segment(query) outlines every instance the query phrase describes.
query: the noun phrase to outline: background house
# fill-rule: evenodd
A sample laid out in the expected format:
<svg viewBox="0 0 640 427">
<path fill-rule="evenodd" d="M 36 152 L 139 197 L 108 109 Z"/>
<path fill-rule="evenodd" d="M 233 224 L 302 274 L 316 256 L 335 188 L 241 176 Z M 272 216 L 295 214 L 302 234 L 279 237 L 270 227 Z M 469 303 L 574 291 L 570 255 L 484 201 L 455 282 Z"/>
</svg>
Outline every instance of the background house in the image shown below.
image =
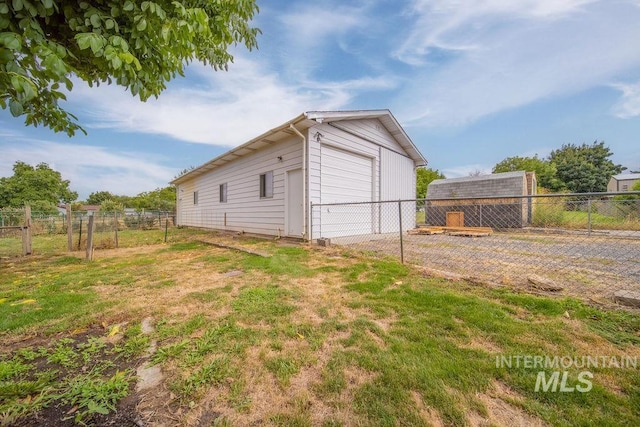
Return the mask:
<svg viewBox="0 0 640 427">
<path fill-rule="evenodd" d="M 436 226 L 446 226 L 447 212 L 462 212 L 464 217 L 464 226 L 503 228 L 516 228 L 525 226 L 531 222 L 533 210 L 533 205 L 530 199 L 522 196 L 531 196 L 536 194 L 537 181 L 534 172 L 517 171 L 477 176 L 435 180 L 429 184 L 427 192 L 425 212 L 425 224 Z"/>
<path fill-rule="evenodd" d="M 171 182 L 177 186 L 177 224 L 183 225 L 270 235 L 312 238 L 391 232 L 393 227 L 383 225 L 379 213 L 373 203 L 347 207 L 333 206 L 311 210 L 310 204 L 318 204 L 407 199 L 415 198 L 415 168 L 427 164 L 425 159 L 388 109 L 365 111 L 313 111 L 304 113 L 183 175 Z M 408 223 L 405 228 L 413 228 L 416 223 Z M 408 211 L 416 207 L 407 206 Z"/>
<path fill-rule="evenodd" d="M 609 181 L 607 187 L 607 192 L 616 192 L 631 191 L 636 182 L 640 181 L 640 173 L 627 173 L 625 174 L 620 174 L 612 176 Z"/>
</svg>

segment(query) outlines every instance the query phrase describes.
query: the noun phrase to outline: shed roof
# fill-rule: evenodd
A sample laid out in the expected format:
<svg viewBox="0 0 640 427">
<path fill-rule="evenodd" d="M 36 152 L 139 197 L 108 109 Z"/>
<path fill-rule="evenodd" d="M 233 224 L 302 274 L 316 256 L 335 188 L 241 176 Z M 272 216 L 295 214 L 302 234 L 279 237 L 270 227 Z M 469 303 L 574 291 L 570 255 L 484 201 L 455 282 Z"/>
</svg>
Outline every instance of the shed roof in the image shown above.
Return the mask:
<svg viewBox="0 0 640 427">
<path fill-rule="evenodd" d="M 170 183 L 177 184 L 201 175 L 227 163 L 287 137 L 295 135 L 295 133 L 291 128 L 292 124 L 299 131 L 303 131 L 319 123 L 361 119 L 377 119 L 405 150 L 416 166 L 426 166 L 427 161 L 388 109 L 381 110 L 360 110 L 338 111 L 308 111 L 278 126 L 239 146 L 234 148 L 175 179 Z"/>
<path fill-rule="evenodd" d="M 625 180 L 635 180 L 640 179 L 640 173 L 622 173 L 624 174 L 620 174 L 612 176 L 612 179 L 614 179 L 618 181 Z"/>
<path fill-rule="evenodd" d="M 518 177 L 522 177 L 526 175 L 526 171 L 515 171 L 509 172 L 498 173 L 483 175 L 462 177 L 454 178 L 438 179 L 431 182 L 430 185 L 445 185 L 451 183 L 472 182 L 491 181 L 507 179 Z"/>
</svg>

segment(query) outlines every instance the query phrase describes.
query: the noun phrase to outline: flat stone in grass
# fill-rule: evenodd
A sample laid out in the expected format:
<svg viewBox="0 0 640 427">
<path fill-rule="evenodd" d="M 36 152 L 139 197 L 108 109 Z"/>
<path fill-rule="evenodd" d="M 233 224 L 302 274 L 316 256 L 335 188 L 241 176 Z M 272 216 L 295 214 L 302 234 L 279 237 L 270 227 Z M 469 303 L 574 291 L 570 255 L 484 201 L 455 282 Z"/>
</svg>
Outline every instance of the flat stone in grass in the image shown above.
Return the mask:
<svg viewBox="0 0 640 427">
<path fill-rule="evenodd" d="M 150 366 L 146 364 L 137 369 L 136 373 L 138 380 L 136 387 L 136 391 L 140 392 L 140 391 L 157 387 L 161 383 L 163 379 L 163 375 L 159 366 L 155 365 Z"/>
<path fill-rule="evenodd" d="M 619 303 L 625 305 L 640 308 L 640 292 L 627 290 L 619 290 L 614 293 L 614 300 Z"/>
<path fill-rule="evenodd" d="M 148 362 L 145 362 L 142 366 L 138 367 L 136 374 L 138 378 L 136 386 L 136 391 L 140 391 L 150 389 L 158 386 L 162 381 L 164 379 L 160 366 L 156 365 L 152 365 Z M 153 323 L 153 319 L 149 317 L 142 320 L 141 328 L 144 335 L 152 334 L 155 330 Z M 145 357 L 150 357 L 155 353 L 157 346 L 156 340 L 151 340 L 150 344 L 146 352 Z"/>
<path fill-rule="evenodd" d="M 224 273 L 224 277 L 235 277 L 244 274 L 244 272 L 240 270 L 234 270 Z"/>
<path fill-rule="evenodd" d="M 531 275 L 527 278 L 531 285 L 531 286 L 537 289 L 550 292 L 557 292 L 562 290 L 565 288 L 561 285 L 560 285 L 548 278 L 536 275 Z"/>
</svg>

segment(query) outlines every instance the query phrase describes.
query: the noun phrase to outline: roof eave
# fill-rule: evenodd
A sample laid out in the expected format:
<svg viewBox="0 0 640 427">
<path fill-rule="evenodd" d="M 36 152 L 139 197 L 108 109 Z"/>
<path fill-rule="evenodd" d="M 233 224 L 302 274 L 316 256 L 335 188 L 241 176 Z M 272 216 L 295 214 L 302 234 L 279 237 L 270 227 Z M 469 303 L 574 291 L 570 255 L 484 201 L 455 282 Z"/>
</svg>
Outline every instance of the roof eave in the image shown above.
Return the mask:
<svg viewBox="0 0 640 427">
<path fill-rule="evenodd" d="M 269 138 L 275 136 L 281 132 L 288 134 L 295 135 L 292 131 L 286 132 L 290 125 L 295 125 L 308 119 L 305 114 L 301 114 L 293 119 L 288 121 L 281 125 L 276 127 L 245 143 L 226 152 L 182 175 L 169 182 L 173 185 L 176 185 L 193 178 L 230 161 L 234 158 L 240 157 L 264 146 L 278 141 L 282 137 L 278 137 L 271 140 Z M 253 148 L 258 145 L 260 147 Z"/>
</svg>

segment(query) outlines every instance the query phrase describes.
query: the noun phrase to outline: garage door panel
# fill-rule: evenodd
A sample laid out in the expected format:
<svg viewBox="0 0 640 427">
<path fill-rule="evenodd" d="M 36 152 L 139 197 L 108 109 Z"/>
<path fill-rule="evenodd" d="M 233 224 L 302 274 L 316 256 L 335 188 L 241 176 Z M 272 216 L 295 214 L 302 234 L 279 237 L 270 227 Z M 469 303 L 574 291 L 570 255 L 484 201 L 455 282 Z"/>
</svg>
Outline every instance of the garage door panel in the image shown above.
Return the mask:
<svg viewBox="0 0 640 427">
<path fill-rule="evenodd" d="M 373 159 L 356 154 L 322 145 L 321 150 L 321 203 L 333 203 L 366 202 L 372 200 L 373 188 Z M 333 237 L 366 234 L 373 232 L 372 207 L 369 203 L 364 205 L 336 206 L 326 206 L 321 209 L 321 236 L 326 237 Z"/>
</svg>

